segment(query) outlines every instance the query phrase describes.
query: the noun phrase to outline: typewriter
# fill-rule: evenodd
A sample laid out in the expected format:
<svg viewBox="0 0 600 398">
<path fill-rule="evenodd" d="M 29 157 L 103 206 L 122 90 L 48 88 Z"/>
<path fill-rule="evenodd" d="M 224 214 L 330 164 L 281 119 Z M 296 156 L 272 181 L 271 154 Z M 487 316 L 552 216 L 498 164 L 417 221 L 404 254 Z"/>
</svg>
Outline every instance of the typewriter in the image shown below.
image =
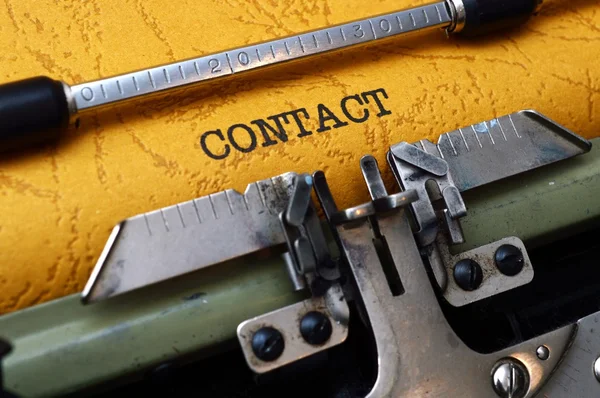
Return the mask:
<svg viewBox="0 0 600 398">
<path fill-rule="evenodd" d="M 240 177 L 225 190 L 202 186 L 202 195 L 173 194 L 165 208 L 150 202 L 130 211 L 109 231 L 103 247 L 85 247 L 86 255 L 96 263 L 86 284 L 75 293 L 0 315 L 0 395 L 4 397 L 86 396 L 94 397 L 135 396 L 257 398 L 268 397 L 446 397 L 559 398 L 600 396 L 600 199 L 600 138 L 589 139 L 590 131 L 580 131 L 555 109 L 515 109 L 503 115 L 491 109 L 486 120 L 467 120 L 458 129 L 441 130 L 439 120 L 451 115 L 450 104 L 432 112 L 431 134 L 416 141 L 397 133 L 358 149 L 355 142 L 357 128 L 401 130 L 395 86 L 370 84 L 349 86 L 312 104 L 287 103 L 274 113 L 269 105 L 225 120 L 209 119 L 192 139 L 193 153 L 223 175 L 240 171 L 239 159 L 252 159 L 266 179 Z M 425 30 L 444 29 L 448 35 L 480 33 L 521 23 L 540 9 L 541 1 L 444 0 L 327 28 L 72 86 L 53 79 L 37 78 L 0 85 L 0 149 L 4 149 L 4 138 L 30 138 L 40 130 L 58 131 L 67 124 L 101 124 L 112 115 L 125 130 L 131 121 L 106 106 L 178 88 L 191 90 L 138 107 L 148 114 L 187 105 L 193 84 L 232 77 L 231 91 L 238 88 L 235 75 L 335 50 Z M 318 150 L 341 139 L 353 155 L 322 167 L 307 154 L 286 160 L 286 169 L 272 172 L 273 159 L 296 145 Z M 587 84 L 563 78 L 577 90 L 589 90 L 589 103 L 576 108 L 594 124 L 593 66 L 589 66 Z M 72 245 L 93 241 L 74 229 L 63 260 L 76 264 Z M 130 133 L 135 145 L 168 169 L 170 162 L 151 150 L 138 135 Z M 184 174 L 190 184 L 208 170 Z M 81 116 L 99 107 L 110 116 Z M 577 15 L 577 21 L 593 32 L 595 24 Z M 435 88 L 422 79 L 427 91 L 450 90 L 449 86 Z M 103 143 L 98 135 L 94 145 L 100 157 Z M 547 12 L 558 13 L 557 2 L 550 2 Z M 157 184 L 152 188 L 162 194 L 170 188 Z M 3 157 L 36 156 L 29 148 L 25 153 Z M 546 32 L 530 31 L 546 41 Z M 0 273 L 0 287 L 7 284 Z"/>
</svg>

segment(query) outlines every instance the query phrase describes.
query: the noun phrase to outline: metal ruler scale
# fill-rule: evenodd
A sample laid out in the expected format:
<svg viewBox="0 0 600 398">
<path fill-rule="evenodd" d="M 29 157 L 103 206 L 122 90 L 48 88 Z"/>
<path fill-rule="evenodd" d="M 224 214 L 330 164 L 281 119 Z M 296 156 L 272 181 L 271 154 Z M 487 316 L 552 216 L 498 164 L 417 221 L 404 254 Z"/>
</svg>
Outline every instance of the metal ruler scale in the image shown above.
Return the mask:
<svg viewBox="0 0 600 398">
<path fill-rule="evenodd" d="M 262 68 L 270 65 L 288 62 L 317 54 L 413 32 L 450 26 L 452 20 L 445 1 L 441 1 L 412 9 L 374 17 L 293 36 L 177 62 L 166 65 L 72 86 L 71 92 L 76 108 L 80 112 L 89 109 L 200 82 Z"/>
<path fill-rule="evenodd" d="M 426 140 L 421 140 L 415 144 L 418 148 L 447 162 L 456 186 L 461 192 L 510 176 L 550 164 L 588 150 L 590 146 L 588 141 L 579 137 L 564 127 L 533 110 L 523 110 L 442 134 L 436 145 Z"/>
<path fill-rule="evenodd" d="M 244 194 L 230 189 L 132 217 L 115 226 L 82 294 L 83 301 L 94 301 L 161 281 L 285 242 L 285 238 L 279 223 L 278 215 L 287 206 L 295 177 L 295 173 L 287 173 L 279 176 L 249 184 Z"/>
</svg>

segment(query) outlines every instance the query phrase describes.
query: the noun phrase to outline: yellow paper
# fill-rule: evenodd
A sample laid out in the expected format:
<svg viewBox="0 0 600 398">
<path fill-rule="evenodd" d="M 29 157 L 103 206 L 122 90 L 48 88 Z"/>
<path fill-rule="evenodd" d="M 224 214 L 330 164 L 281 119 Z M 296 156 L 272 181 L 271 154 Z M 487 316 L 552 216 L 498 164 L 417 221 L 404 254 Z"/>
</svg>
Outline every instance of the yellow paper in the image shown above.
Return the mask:
<svg viewBox="0 0 600 398">
<path fill-rule="evenodd" d="M 362 155 L 372 153 L 386 170 L 384 154 L 392 143 L 426 138 L 434 140 L 443 132 L 525 108 L 534 108 L 586 138 L 599 135 L 600 51 L 600 12 L 594 0 L 548 0 L 541 13 L 520 29 L 475 40 L 448 38 L 441 32 L 389 41 L 384 44 L 330 54 L 306 61 L 228 80 L 206 87 L 85 116 L 78 130 L 69 130 L 61 142 L 40 151 L 0 157 L 0 203 L 4 212 L 0 220 L 0 314 L 16 310 L 82 290 L 114 224 L 127 217 L 231 187 L 242 191 L 247 183 L 289 171 L 306 172 L 324 169 L 340 207 L 354 205 L 368 198 L 357 163 Z M 42 74 L 73 84 L 335 24 L 416 5 L 421 2 L 401 0 L 314 0 L 258 1 L 182 0 L 90 1 L 6 0 L 0 8 L 0 83 Z M 311 118 L 306 124 L 313 134 L 302 137 L 290 133 L 287 141 L 264 147 L 259 139 L 254 150 L 246 153 L 233 149 L 225 159 L 215 160 L 205 154 L 199 141 L 204 133 L 259 119 L 305 107 Z M 382 102 L 391 113 L 378 117 L 378 106 L 372 101 L 366 108 L 371 114 L 363 123 L 349 121 L 340 108 L 342 98 L 382 88 L 389 97 Z M 317 133 L 318 104 L 323 104 L 348 125 Z M 348 111 L 358 119 L 366 109 L 355 100 L 348 100 Z M 214 135 L 206 141 L 214 151 L 224 150 Z M 247 148 L 253 143 L 238 132 L 239 147 Z M 384 176 L 390 190 L 394 184 L 387 169 Z"/>
</svg>

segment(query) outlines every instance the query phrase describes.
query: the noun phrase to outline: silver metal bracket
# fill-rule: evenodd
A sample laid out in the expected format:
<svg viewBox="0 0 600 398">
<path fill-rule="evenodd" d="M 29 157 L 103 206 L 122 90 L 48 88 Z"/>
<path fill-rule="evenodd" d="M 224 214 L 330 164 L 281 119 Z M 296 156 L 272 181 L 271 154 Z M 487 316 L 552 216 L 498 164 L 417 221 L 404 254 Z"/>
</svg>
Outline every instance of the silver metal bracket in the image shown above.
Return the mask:
<svg viewBox="0 0 600 398">
<path fill-rule="evenodd" d="M 445 299 L 452 305 L 458 307 L 483 299 L 487 298 L 526 284 L 533 280 L 534 272 L 533 267 L 524 244 L 518 237 L 509 237 L 460 253 L 452 254 L 445 235 L 439 234 L 436 242 L 427 253 L 428 258 L 438 284 L 442 289 Z M 506 275 L 501 272 L 496 264 L 495 255 L 499 248 L 506 245 L 516 248 L 522 255 L 521 265 L 522 269 L 515 275 Z M 462 260 L 469 260 L 474 262 L 473 266 L 478 267 L 481 274 L 481 282 L 476 288 L 470 291 L 460 287 L 455 276 L 455 268 Z"/>
<path fill-rule="evenodd" d="M 238 328 L 238 338 L 249 366 L 255 373 L 264 373 L 324 350 L 341 343 L 347 338 L 349 309 L 340 286 L 336 281 L 340 276 L 339 271 L 331 256 L 323 230 L 311 197 L 313 178 L 306 173 L 295 176 L 288 206 L 278 215 L 288 249 L 283 255 L 289 276 L 296 291 L 309 287 L 312 297 L 301 302 L 259 316 L 241 323 Z M 315 322 L 316 318 L 321 324 L 312 326 L 312 330 L 306 331 L 305 322 Z M 313 340 L 314 335 L 321 336 Z M 309 332 L 313 337 L 304 334 Z"/>
<path fill-rule="evenodd" d="M 249 367 L 256 373 L 264 373 L 281 367 L 332 347 L 340 344 L 346 340 L 348 333 L 349 309 L 341 288 L 338 284 L 332 284 L 324 296 L 318 297 L 312 297 L 303 301 L 259 316 L 242 322 L 237 329 L 237 336 Z M 321 344 L 311 344 L 303 337 L 300 324 L 303 318 L 308 314 L 315 311 L 327 317 L 331 325 L 331 333 L 327 341 Z M 272 360 L 263 360 L 258 357 L 253 347 L 253 340 L 256 334 L 265 327 L 276 329 L 280 334 L 283 341 L 283 347 L 279 356 Z"/>
<path fill-rule="evenodd" d="M 415 189 L 420 199 L 411 206 L 419 228 L 417 235 L 419 243 L 423 248 L 435 242 L 438 228 L 433 203 L 442 196 L 446 204 L 446 223 L 451 234 L 451 241 L 456 243 L 461 240 L 460 227 L 457 220 L 466 214 L 466 209 L 459 193 L 505 178 L 535 169 L 552 163 L 588 152 L 591 147 L 591 143 L 533 110 L 523 110 L 455 130 L 441 135 L 436 144 L 424 139 L 414 144 L 402 143 L 392 146 L 388 154 L 388 161 L 400 185 L 404 190 Z M 427 183 L 433 179 L 439 189 L 439 194 L 428 192 Z M 456 6 L 459 2 L 451 2 Z"/>
<path fill-rule="evenodd" d="M 322 171 L 318 171 L 313 174 L 316 192 L 326 217 L 330 224 L 335 225 L 344 225 L 349 228 L 355 223 L 361 223 L 366 219 L 377 214 L 383 216 L 417 201 L 420 198 L 415 190 L 410 190 L 394 194 L 388 194 L 383 182 L 377 163 L 376 159 L 370 155 L 366 155 L 361 158 L 360 163 L 362 173 L 368 187 L 372 200 L 344 210 L 339 210 L 333 201 L 331 193 Z"/>
<path fill-rule="evenodd" d="M 437 282 L 446 300 L 454 306 L 462 306 L 500 293 L 528 283 L 533 279 L 533 269 L 523 242 L 515 237 L 506 238 L 462 253 L 452 254 L 449 246 L 465 242 L 459 219 L 467 215 L 466 207 L 459 190 L 455 184 L 447 162 L 443 158 L 427 153 L 435 149 L 435 145 L 426 140 L 413 145 L 404 142 L 392 146 L 388 154 L 388 161 L 398 182 L 403 189 L 414 189 L 419 194 L 419 199 L 411 204 L 413 215 L 418 228 L 415 234 L 420 247 L 427 256 Z M 513 275 L 504 275 L 495 262 L 495 252 L 503 245 L 509 245 L 521 252 L 520 265 L 521 269 Z M 443 198 L 444 208 L 436 210 L 434 204 Z M 437 187 L 439 192 L 431 188 L 432 181 Z"/>
<path fill-rule="evenodd" d="M 301 279 L 312 273 L 310 279 L 313 280 L 318 277 L 331 281 L 338 279 L 340 275 L 335 263 L 332 258 L 317 212 L 311 198 L 313 183 L 312 177 L 308 174 L 300 174 L 295 177 L 293 188 L 287 207 L 279 214 L 279 218 L 288 248 L 288 252 L 285 258 L 287 263 L 293 265 L 286 268 L 295 287 L 301 285 L 296 280 Z"/>
<path fill-rule="evenodd" d="M 420 245 L 424 247 L 433 243 L 438 235 L 438 218 L 432 202 L 438 197 L 430 198 L 436 193 L 431 193 L 427 186 L 433 181 L 437 186 L 446 206 L 448 229 L 459 230 L 458 219 L 466 215 L 466 206 L 459 191 L 454 183 L 446 161 L 430 154 L 415 145 L 402 142 L 391 147 L 388 156 L 388 161 L 400 186 L 405 190 L 415 190 L 420 198 L 410 205 L 419 228 L 416 235 Z"/>
</svg>

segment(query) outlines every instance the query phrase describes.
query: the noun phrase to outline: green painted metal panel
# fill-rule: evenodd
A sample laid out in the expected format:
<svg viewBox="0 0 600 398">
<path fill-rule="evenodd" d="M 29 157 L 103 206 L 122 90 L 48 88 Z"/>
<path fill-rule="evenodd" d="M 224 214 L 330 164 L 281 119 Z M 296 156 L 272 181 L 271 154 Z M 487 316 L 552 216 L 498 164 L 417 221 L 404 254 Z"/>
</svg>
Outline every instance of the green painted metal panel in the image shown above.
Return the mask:
<svg viewBox="0 0 600 398">
<path fill-rule="evenodd" d="M 6 388 L 24 397 L 60 395 L 151 366 L 231 339 L 241 321 L 265 312 L 299 301 L 301 297 L 292 292 L 292 287 L 283 266 L 278 260 L 254 258 L 220 265 L 100 303 L 83 306 L 77 294 L 8 315 L 0 318 L 0 333 L 14 344 L 14 352 L 4 360 Z"/>
<path fill-rule="evenodd" d="M 464 196 L 468 212 L 467 217 L 461 220 L 466 240 L 465 244 L 457 246 L 454 250 L 464 250 L 483 245 L 505 236 L 517 236 L 527 243 L 527 247 L 532 247 L 565 234 L 572 234 L 600 221 L 600 139 L 594 139 L 592 150 L 587 154 L 558 163 L 467 192 Z"/>
</svg>

